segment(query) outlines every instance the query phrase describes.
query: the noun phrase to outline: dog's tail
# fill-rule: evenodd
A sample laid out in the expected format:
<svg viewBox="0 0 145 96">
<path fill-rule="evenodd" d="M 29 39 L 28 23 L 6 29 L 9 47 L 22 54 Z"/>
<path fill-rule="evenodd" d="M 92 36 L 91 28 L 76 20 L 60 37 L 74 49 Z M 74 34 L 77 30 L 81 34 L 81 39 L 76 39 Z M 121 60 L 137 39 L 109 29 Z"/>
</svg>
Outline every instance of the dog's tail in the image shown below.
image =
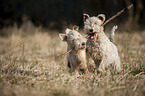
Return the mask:
<svg viewBox="0 0 145 96">
<path fill-rule="evenodd" d="M 114 25 L 110 32 L 110 41 L 113 42 L 114 42 L 114 37 L 115 33 L 114 35 L 116 29 L 118 28 L 117 24 L 115 27 Z"/>
</svg>

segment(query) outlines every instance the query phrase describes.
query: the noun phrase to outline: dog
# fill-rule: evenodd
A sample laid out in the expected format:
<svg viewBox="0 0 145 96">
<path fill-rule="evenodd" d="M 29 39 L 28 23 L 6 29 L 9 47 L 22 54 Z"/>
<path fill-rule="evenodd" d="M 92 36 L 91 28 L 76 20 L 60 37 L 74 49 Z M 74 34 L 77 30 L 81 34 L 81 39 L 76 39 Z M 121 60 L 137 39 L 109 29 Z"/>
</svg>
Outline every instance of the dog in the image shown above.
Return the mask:
<svg viewBox="0 0 145 96">
<path fill-rule="evenodd" d="M 82 73 L 85 73 L 87 71 L 86 58 L 86 38 L 81 35 L 78 31 L 79 26 L 78 28 L 78 26 L 74 26 L 73 29 L 74 30 L 68 29 L 66 29 L 66 34 L 59 34 L 59 36 L 61 39 L 62 40 L 66 42 L 67 42 L 68 48 L 67 46 L 67 51 L 72 50 L 67 56 L 68 66 L 70 69 L 71 74 L 73 72 L 77 69 L 79 68 Z"/>
<path fill-rule="evenodd" d="M 87 41 L 86 46 L 87 44 L 87 55 L 90 55 L 86 58 L 91 57 L 95 64 L 95 67 L 97 71 L 102 72 L 106 72 L 106 68 L 107 70 L 109 66 L 112 66 L 116 71 L 120 72 L 121 70 L 121 66 L 120 57 L 119 57 L 117 48 L 109 39 L 105 34 L 104 31 L 104 27 L 101 25 L 103 24 L 105 20 L 105 15 L 103 14 L 99 14 L 96 18 L 95 16 L 91 17 L 87 14 L 84 14 L 84 29 L 85 34 L 87 34 L 87 39 L 88 37 Z M 114 29 L 113 31 L 111 32 L 115 31 Z M 87 18 L 85 18 L 86 17 L 87 15 Z M 117 28 L 113 28 L 115 29 Z M 111 38 L 113 38 L 112 36 Z"/>
</svg>

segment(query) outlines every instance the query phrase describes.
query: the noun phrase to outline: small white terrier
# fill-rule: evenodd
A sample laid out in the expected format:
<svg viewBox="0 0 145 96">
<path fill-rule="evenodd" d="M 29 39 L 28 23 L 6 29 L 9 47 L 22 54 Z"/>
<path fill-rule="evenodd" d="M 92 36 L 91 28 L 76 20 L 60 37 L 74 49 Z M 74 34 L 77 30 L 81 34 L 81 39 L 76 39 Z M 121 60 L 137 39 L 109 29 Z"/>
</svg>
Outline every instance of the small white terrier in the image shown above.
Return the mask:
<svg viewBox="0 0 145 96">
<path fill-rule="evenodd" d="M 88 18 L 84 21 L 84 30 L 85 34 L 89 35 L 88 36 L 87 45 L 87 53 L 93 60 L 95 64 L 97 72 L 98 71 L 105 71 L 106 68 L 110 66 L 113 66 L 117 71 L 121 71 L 121 67 L 120 56 L 119 58 L 117 47 L 110 41 L 106 35 L 105 35 L 103 26 L 102 25 L 105 20 L 105 16 L 104 14 L 100 14 L 96 17 L 89 17 L 90 16 L 88 14 L 84 14 L 84 18 L 86 15 Z M 116 28 L 117 27 L 113 27 L 113 29 L 111 33 L 115 33 L 114 32 Z M 111 39 L 113 38 L 112 36 Z"/>
</svg>

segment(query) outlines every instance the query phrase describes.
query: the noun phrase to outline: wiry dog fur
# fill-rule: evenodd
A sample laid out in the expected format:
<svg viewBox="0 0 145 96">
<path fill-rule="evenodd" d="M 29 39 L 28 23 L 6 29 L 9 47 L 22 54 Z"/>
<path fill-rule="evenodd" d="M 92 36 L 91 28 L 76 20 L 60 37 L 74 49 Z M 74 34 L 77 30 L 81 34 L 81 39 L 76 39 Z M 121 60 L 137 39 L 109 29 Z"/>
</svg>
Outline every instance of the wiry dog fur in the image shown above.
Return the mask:
<svg viewBox="0 0 145 96">
<path fill-rule="evenodd" d="M 99 71 L 105 71 L 106 68 L 110 66 L 112 66 L 118 71 L 122 70 L 121 69 L 121 67 L 120 56 L 119 58 L 117 47 L 110 41 L 106 35 L 105 35 L 103 26 L 102 25 L 105 20 L 105 16 L 104 14 L 100 14 L 96 17 L 89 17 L 89 15 L 87 15 L 88 17 L 84 22 L 84 32 L 88 35 L 87 46 L 87 53 L 93 60 L 96 66 L 96 70 Z"/>
<path fill-rule="evenodd" d="M 74 26 L 73 29 L 74 30 L 66 29 L 66 34 L 59 34 L 59 35 L 62 40 L 67 42 L 68 46 L 67 51 L 68 51 L 72 49 L 72 50 L 67 56 L 68 63 L 68 67 L 70 67 L 70 71 L 73 72 L 79 67 L 80 71 L 82 72 L 86 72 L 87 68 L 86 70 L 87 67 L 86 62 L 86 39 L 77 31 L 78 29 L 79 28 Z"/>
</svg>

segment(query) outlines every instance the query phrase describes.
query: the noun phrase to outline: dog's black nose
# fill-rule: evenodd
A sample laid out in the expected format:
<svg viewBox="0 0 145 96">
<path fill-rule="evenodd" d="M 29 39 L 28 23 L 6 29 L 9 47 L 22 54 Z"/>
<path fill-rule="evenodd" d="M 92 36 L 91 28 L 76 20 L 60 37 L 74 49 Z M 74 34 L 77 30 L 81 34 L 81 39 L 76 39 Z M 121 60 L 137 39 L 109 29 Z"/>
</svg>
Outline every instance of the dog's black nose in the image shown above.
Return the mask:
<svg viewBox="0 0 145 96">
<path fill-rule="evenodd" d="M 83 41 L 82 46 L 85 46 L 85 42 L 84 43 Z"/>
<path fill-rule="evenodd" d="M 91 32 L 93 32 L 93 29 L 88 30 Z"/>
</svg>

